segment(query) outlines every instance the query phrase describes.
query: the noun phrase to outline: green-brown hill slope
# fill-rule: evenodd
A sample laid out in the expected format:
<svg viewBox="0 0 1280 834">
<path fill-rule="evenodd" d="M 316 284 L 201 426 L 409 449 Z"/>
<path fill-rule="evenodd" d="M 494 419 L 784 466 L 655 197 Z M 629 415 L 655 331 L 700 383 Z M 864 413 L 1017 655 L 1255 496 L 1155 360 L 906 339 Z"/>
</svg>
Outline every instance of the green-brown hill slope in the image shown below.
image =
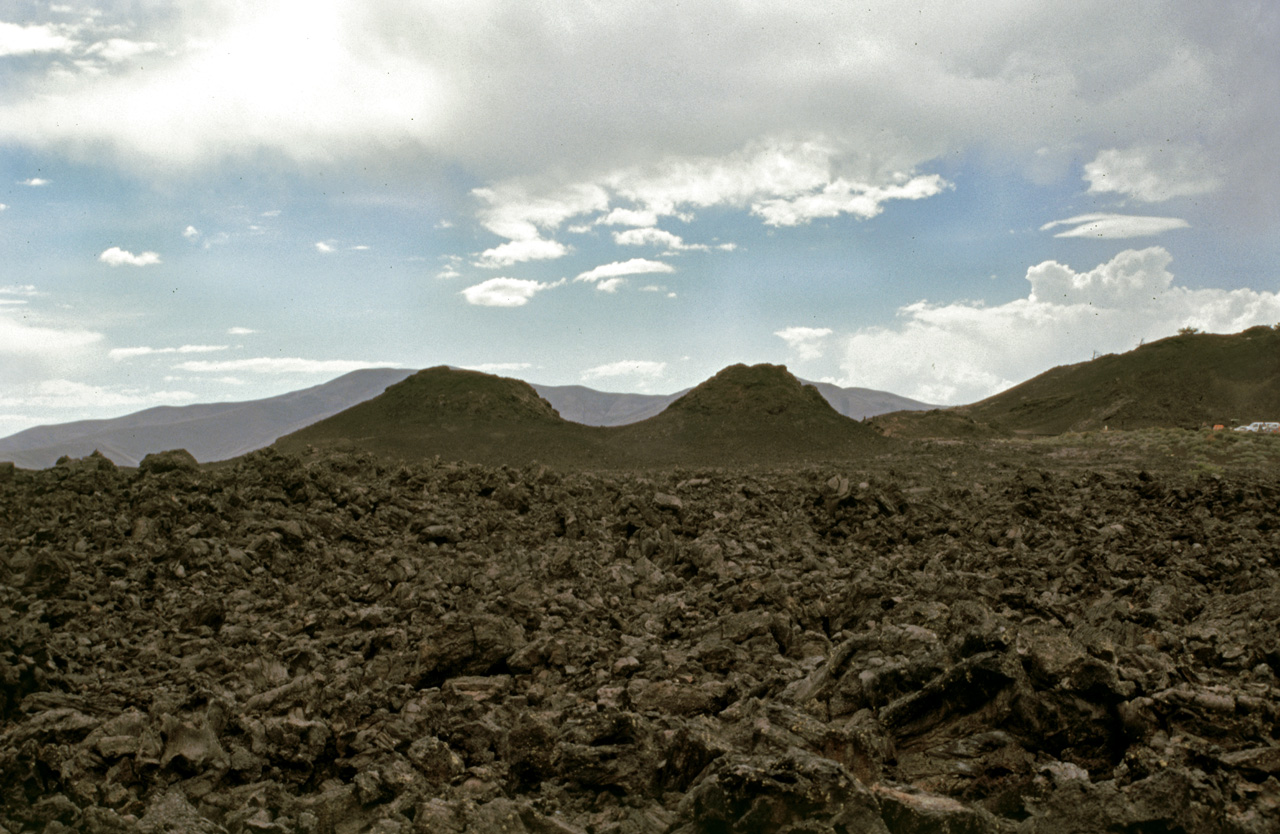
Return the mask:
<svg viewBox="0 0 1280 834">
<path fill-rule="evenodd" d="M 993 397 L 956 410 L 978 421 L 1001 425 L 1016 431 L 1042 435 L 1104 428 L 1191 427 L 1214 423 L 1237 424 L 1261 420 L 1280 420 L 1280 331 L 1263 325 L 1233 335 L 1183 334 L 1147 344 L 1123 354 L 1102 356 L 1088 362 L 1057 367 Z"/>
<path fill-rule="evenodd" d="M 788 463 L 864 456 L 888 443 L 867 427 L 836 412 L 812 386 L 803 385 L 782 366 L 761 365 L 750 367 L 736 365 L 720 372 L 648 420 L 620 427 L 590 427 L 565 421 L 531 386 L 518 380 L 441 367 L 424 370 L 387 389 L 384 394 L 276 441 L 282 451 L 297 452 L 311 446 L 351 445 L 389 458 L 416 459 L 435 456 L 491 464 L 521 464 L 536 461 L 564 467 L 635 468 L 680 465 L 716 466 Z"/>
<path fill-rule="evenodd" d="M 285 452 L 299 452 L 308 446 L 352 445 L 385 457 L 401 459 L 418 459 L 435 456 L 491 464 L 521 464 L 533 461 L 590 459 L 598 430 L 565 421 L 527 382 L 443 366 L 423 370 L 390 387 L 381 395 L 277 440 L 275 446 Z"/>
<path fill-rule="evenodd" d="M 708 465 L 772 464 L 862 457 L 885 447 L 886 441 L 870 428 L 837 412 L 813 386 L 803 384 L 781 365 L 729 366 L 690 391 L 653 418 L 611 430 L 611 444 L 621 443 L 634 457 L 658 465 L 693 463 Z"/>
</svg>

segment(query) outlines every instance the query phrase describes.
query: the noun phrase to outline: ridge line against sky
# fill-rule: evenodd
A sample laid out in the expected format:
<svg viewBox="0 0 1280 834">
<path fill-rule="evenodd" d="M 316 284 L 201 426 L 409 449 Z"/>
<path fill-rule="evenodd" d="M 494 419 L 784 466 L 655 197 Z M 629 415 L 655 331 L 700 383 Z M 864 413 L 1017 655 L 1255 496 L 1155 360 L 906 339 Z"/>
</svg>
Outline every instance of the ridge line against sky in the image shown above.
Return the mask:
<svg viewBox="0 0 1280 834">
<path fill-rule="evenodd" d="M 946 404 L 975 401 L 1052 367 L 1169 335 L 1184 325 L 1221 333 L 1280 321 L 1280 170 L 1272 160 L 1280 135 L 1280 6 L 1250 2 L 815 2 L 801 6 L 770 0 L 628 4 L 348 0 L 136 4 L 13 1 L 0 10 L 0 436 L 40 423 L 104 417 L 155 405 L 271 397 L 359 367 L 455 365 L 499 370 L 539 383 L 658 393 L 688 388 L 734 362 L 785 362 L 796 375 Z"/>
</svg>

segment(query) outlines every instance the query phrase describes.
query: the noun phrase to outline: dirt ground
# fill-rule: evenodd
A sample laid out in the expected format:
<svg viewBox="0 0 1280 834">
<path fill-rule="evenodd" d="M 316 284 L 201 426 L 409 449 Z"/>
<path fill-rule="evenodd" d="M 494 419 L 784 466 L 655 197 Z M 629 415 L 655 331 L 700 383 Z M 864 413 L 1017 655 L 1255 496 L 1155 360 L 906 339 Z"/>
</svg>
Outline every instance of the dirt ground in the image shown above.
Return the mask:
<svg viewBox="0 0 1280 834">
<path fill-rule="evenodd" d="M 781 470 L 675 468 L 646 472 L 575 472 L 446 463 L 388 464 L 357 453 L 291 456 L 265 450 L 226 466 L 200 469 L 184 454 L 152 455 L 135 471 L 92 456 L 37 472 L 0 468 L 0 832 L 611 832 L 851 832 L 913 833 L 1280 832 L 1280 483 L 1272 440 L 1151 432 L 1029 440 L 1003 438 L 914 442 L 864 461 Z"/>
</svg>

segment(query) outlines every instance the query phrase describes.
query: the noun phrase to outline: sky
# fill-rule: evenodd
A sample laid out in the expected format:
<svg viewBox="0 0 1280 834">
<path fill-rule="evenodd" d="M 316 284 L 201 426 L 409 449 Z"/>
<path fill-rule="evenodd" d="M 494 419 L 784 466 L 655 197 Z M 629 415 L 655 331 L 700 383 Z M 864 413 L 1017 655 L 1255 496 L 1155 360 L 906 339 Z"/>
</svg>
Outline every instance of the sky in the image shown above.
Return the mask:
<svg viewBox="0 0 1280 834">
<path fill-rule="evenodd" d="M 456 365 L 551 384 L 659 394 L 690 387 L 732 363 L 781 363 L 801 378 L 883 390 L 936 404 L 972 403 L 1057 366 L 1128 350 L 1188 326 L 1215 333 L 1280 322 L 1280 5 L 1264 0 L 886 2 L 734 0 L 628 3 L 545 0 L 222 0 L 101 2 L 0 0 L 0 436 L 39 424 L 115 416 L 153 406 L 261 398 L 312 386 L 359 367 Z"/>
</svg>

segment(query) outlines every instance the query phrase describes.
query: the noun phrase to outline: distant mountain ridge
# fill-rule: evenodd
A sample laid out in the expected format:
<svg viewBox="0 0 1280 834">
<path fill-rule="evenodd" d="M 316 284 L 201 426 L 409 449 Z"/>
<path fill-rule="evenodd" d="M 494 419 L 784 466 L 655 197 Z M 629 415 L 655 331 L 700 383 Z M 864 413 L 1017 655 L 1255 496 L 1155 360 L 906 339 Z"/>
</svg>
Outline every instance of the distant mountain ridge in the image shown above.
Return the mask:
<svg viewBox="0 0 1280 834">
<path fill-rule="evenodd" d="M 114 418 L 34 427 L 0 439 L 0 461 L 12 461 L 22 468 L 37 469 L 51 467 L 60 456 L 83 457 L 97 450 L 119 465 L 134 466 L 148 453 L 184 447 L 201 462 L 225 460 L 268 446 L 279 438 L 366 401 L 417 372 L 412 369 L 359 369 L 319 385 L 269 398 L 248 401 L 157 407 Z M 657 415 L 691 389 L 660 395 L 603 392 L 579 385 L 559 386 L 532 384 L 532 388 L 566 420 L 590 426 L 618 426 L 642 421 Z M 928 409 L 932 406 L 894 394 L 862 388 L 843 388 L 827 383 L 807 383 L 813 385 L 839 413 L 857 420 L 891 411 Z"/>
<path fill-rule="evenodd" d="M 156 407 L 116 418 L 34 427 L 0 440 L 0 460 L 10 460 L 24 468 L 38 469 L 52 466 L 60 456 L 83 457 L 97 450 L 119 465 L 134 466 L 148 453 L 184 447 L 201 462 L 229 459 L 270 445 L 276 438 L 348 408 L 353 403 L 372 398 L 410 374 L 412 369 L 360 369 L 319 385 L 270 398 L 238 402 Z"/>
</svg>

